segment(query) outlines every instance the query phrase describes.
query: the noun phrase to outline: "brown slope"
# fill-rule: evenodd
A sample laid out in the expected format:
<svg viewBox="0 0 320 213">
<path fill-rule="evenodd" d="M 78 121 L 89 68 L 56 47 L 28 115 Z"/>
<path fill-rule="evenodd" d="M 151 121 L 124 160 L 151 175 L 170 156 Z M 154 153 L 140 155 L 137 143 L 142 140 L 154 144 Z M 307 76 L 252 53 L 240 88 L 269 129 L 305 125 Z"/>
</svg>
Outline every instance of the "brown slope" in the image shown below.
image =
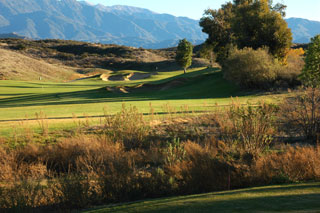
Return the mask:
<svg viewBox="0 0 320 213">
<path fill-rule="evenodd" d="M 22 54 L 15 51 L 7 50 L 0 47 L 0 79 L 5 80 L 39 80 L 40 76 L 43 81 L 66 81 L 74 79 L 81 76 L 75 72 L 73 68 L 68 67 L 61 65 L 54 64 L 50 64 L 40 59 L 35 59 L 31 57 Z"/>
</svg>

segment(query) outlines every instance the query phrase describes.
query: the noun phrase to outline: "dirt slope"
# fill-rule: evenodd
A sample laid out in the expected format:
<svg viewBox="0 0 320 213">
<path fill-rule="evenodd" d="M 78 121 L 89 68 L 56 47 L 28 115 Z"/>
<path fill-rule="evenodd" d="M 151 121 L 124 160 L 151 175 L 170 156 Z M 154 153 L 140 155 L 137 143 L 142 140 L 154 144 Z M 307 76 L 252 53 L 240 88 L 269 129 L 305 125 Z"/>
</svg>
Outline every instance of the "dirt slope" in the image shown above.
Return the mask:
<svg viewBox="0 0 320 213">
<path fill-rule="evenodd" d="M 8 50 L 1 48 L 0 44 L 0 80 L 39 80 L 40 77 L 44 81 L 66 81 L 81 77 L 80 75 L 75 72 L 73 68 L 71 68 L 61 65 L 50 64 L 40 59 L 35 59 L 24 55 L 15 51 Z"/>
</svg>

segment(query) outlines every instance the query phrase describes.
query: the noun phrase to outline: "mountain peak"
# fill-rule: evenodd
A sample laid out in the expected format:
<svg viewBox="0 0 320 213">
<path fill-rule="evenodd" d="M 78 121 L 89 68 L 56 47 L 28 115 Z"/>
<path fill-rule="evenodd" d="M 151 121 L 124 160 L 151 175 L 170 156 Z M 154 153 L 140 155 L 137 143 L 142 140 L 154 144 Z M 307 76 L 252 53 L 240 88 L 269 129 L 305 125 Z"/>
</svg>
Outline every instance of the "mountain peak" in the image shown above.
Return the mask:
<svg viewBox="0 0 320 213">
<path fill-rule="evenodd" d="M 79 3 L 85 5 L 94 6 L 94 4 L 90 2 L 83 0 L 82 1 L 78 1 Z"/>
<path fill-rule="evenodd" d="M 98 5 L 94 5 L 94 7 L 103 11 L 108 12 L 125 15 L 140 14 L 138 13 L 149 14 L 159 14 L 150 10 L 142 8 L 132 6 L 120 5 L 106 6 L 102 4 L 96 4 Z"/>
<path fill-rule="evenodd" d="M 293 17 L 286 19 L 286 20 L 288 24 L 289 28 L 291 28 L 293 35 L 293 41 L 296 43 L 309 43 L 311 38 L 318 34 L 320 34 L 320 22 L 316 21 L 312 21 L 307 19 Z"/>
</svg>

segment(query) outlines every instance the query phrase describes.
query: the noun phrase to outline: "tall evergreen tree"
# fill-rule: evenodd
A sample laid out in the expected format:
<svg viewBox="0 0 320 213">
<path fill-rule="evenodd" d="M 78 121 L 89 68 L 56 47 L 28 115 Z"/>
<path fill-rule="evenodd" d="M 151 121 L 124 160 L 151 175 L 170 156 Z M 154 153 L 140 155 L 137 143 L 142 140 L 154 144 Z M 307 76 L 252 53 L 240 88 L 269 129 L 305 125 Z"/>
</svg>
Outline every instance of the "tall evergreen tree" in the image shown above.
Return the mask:
<svg viewBox="0 0 320 213">
<path fill-rule="evenodd" d="M 176 57 L 176 61 L 180 67 L 181 66 L 184 70 L 184 73 L 186 73 L 187 68 L 191 66 L 192 62 L 192 59 L 193 47 L 191 43 L 185 39 L 181 40 L 180 41 L 177 48 Z"/>
<path fill-rule="evenodd" d="M 318 35 L 313 38 L 312 38 L 308 48 L 305 60 L 305 66 L 300 77 L 304 84 L 304 85 L 309 86 L 314 88 L 316 87 L 320 87 L 320 35 Z"/>
</svg>

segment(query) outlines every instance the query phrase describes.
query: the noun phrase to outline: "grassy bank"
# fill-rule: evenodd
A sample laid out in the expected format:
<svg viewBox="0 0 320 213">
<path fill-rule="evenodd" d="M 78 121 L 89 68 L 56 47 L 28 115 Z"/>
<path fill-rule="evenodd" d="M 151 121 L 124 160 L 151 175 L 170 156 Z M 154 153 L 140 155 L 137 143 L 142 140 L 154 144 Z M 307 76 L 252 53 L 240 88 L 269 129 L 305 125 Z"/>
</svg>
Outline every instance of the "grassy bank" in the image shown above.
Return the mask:
<svg viewBox="0 0 320 213">
<path fill-rule="evenodd" d="M 195 195 L 167 198 L 143 201 L 131 203 L 109 206 L 83 211 L 87 213 L 98 213 L 111 212 L 115 213 L 120 212 L 139 212 L 143 213 L 156 212 L 182 212 L 186 213 L 201 212 L 320 212 L 320 183 L 309 183 L 307 184 L 281 185 L 262 187 L 244 189 L 231 191 Z"/>
</svg>

